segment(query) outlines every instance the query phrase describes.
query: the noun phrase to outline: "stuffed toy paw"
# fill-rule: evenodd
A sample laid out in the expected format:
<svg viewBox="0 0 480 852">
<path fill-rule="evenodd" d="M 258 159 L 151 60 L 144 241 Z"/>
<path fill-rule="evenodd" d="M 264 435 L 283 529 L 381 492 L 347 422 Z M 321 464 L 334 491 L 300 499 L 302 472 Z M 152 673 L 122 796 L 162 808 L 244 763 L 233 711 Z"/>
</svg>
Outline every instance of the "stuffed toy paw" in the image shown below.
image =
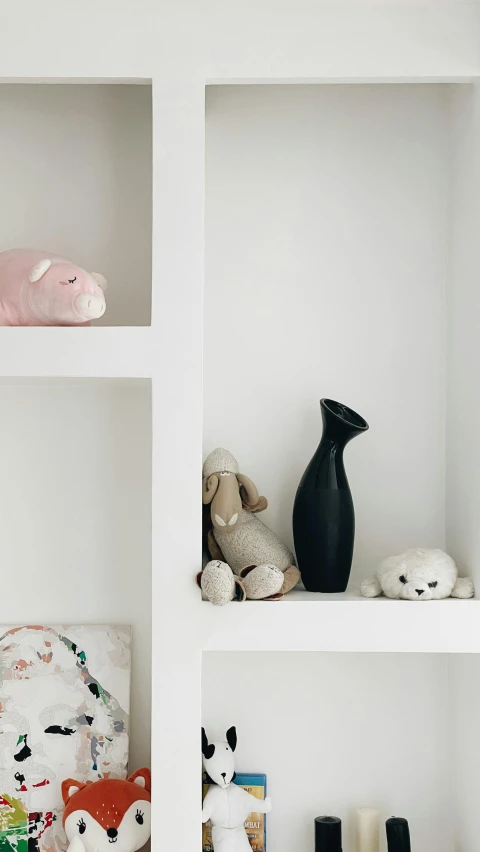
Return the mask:
<svg viewBox="0 0 480 852">
<path fill-rule="evenodd" d="M 451 596 L 456 598 L 463 599 L 468 599 L 474 597 L 474 587 L 473 580 L 468 577 L 464 578 L 458 578 L 452 591 Z"/>
<path fill-rule="evenodd" d="M 390 598 L 416 601 L 437 600 L 450 597 L 473 598 L 474 588 L 471 578 L 458 578 L 458 571 L 454 560 L 440 549 L 412 549 L 398 555 L 389 557 L 382 562 L 378 568 L 375 577 L 361 583 L 361 596 L 372 598 L 383 595 Z"/>
<path fill-rule="evenodd" d="M 267 564 L 245 568 L 242 572 L 241 575 L 247 598 L 251 600 L 259 600 L 278 595 L 281 591 L 284 583 L 284 575 L 282 571 L 274 565 Z"/>
<path fill-rule="evenodd" d="M 197 577 L 198 584 L 209 601 L 216 606 L 222 606 L 235 599 L 242 601 L 245 600 L 245 589 L 242 580 L 234 575 L 229 565 L 223 561 L 217 560 L 212 560 L 206 565 L 204 569 Z"/>
</svg>

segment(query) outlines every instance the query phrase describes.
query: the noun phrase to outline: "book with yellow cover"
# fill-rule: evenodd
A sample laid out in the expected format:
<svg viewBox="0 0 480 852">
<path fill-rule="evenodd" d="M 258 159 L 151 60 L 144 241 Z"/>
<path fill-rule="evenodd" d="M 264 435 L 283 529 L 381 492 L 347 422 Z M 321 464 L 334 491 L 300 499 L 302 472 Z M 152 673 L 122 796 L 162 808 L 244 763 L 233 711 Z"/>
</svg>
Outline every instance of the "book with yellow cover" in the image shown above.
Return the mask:
<svg viewBox="0 0 480 852">
<path fill-rule="evenodd" d="M 245 827 L 250 843 L 253 852 L 266 852 L 266 815 L 255 813 L 250 814 L 245 824 Z M 243 774 L 237 773 L 234 783 L 246 790 L 252 795 L 261 800 L 265 799 L 266 795 L 266 775 L 262 774 Z M 203 825 L 202 836 L 202 852 L 212 852 L 214 849 L 212 841 L 211 824 L 208 822 Z M 210 785 L 204 781 L 203 786 L 203 797 L 204 799 Z"/>
</svg>

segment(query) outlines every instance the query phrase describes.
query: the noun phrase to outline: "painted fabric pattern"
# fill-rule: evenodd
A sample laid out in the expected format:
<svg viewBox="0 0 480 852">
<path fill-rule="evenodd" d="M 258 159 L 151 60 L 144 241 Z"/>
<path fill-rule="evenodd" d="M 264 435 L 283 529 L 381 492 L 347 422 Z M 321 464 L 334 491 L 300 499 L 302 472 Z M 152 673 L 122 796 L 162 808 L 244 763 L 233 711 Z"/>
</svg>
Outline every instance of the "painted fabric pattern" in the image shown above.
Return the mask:
<svg viewBox="0 0 480 852">
<path fill-rule="evenodd" d="M 49 627 L 36 625 L 0 629 L 0 852 L 61 852 L 67 846 L 62 824 L 61 783 L 66 777 L 94 781 L 104 777 L 126 778 L 128 766 L 130 665 L 130 628 L 121 626 L 69 626 Z"/>
</svg>

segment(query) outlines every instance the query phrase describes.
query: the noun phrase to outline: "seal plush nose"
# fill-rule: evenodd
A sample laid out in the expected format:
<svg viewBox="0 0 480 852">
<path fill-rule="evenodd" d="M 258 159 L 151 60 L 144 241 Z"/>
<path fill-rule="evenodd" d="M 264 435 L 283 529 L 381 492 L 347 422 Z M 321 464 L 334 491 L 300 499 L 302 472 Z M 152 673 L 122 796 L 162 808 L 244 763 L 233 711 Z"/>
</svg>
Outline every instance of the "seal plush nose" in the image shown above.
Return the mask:
<svg viewBox="0 0 480 852">
<path fill-rule="evenodd" d="M 105 301 L 103 297 L 89 294 L 80 294 L 75 297 L 74 304 L 76 311 L 87 320 L 96 319 L 103 315 L 105 308 Z"/>
<path fill-rule="evenodd" d="M 117 837 L 118 832 L 116 828 L 112 827 L 111 827 L 107 829 L 107 834 L 109 838 L 113 839 Z"/>
<path fill-rule="evenodd" d="M 421 589 L 417 589 L 415 590 L 418 596 L 421 596 L 424 592 L 426 590 Z"/>
</svg>

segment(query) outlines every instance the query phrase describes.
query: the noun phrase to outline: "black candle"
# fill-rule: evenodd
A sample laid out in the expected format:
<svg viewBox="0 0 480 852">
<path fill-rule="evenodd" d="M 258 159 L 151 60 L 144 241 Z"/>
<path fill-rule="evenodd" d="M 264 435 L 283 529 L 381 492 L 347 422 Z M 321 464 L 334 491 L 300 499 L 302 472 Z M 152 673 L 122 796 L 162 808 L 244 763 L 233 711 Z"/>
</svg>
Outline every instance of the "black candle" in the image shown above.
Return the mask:
<svg viewBox="0 0 480 852">
<path fill-rule="evenodd" d="M 409 828 L 407 819 L 393 817 L 387 820 L 386 824 L 387 842 L 388 852 L 411 852 L 410 837 Z"/>
<path fill-rule="evenodd" d="M 339 818 L 330 816 L 323 816 L 315 818 L 315 852 L 342 852 L 341 827 L 341 821 Z"/>
</svg>

